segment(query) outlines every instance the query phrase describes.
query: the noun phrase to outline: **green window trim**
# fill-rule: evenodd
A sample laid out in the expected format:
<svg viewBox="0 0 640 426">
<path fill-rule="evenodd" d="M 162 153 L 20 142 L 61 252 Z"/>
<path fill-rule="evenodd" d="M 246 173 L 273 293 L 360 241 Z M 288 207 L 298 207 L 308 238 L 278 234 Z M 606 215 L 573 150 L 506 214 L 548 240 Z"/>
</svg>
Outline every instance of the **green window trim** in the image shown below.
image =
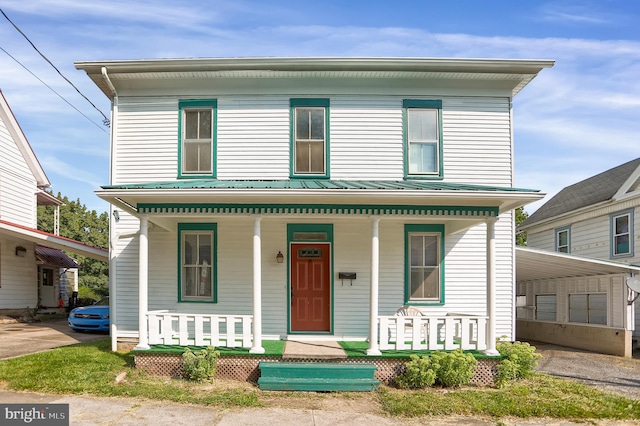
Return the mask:
<svg viewBox="0 0 640 426">
<path fill-rule="evenodd" d="M 326 98 L 290 98 L 290 178 L 295 179 L 329 179 L 330 175 L 330 99 Z M 325 122 L 324 131 L 324 173 L 312 173 L 296 172 L 296 138 L 295 131 L 296 107 L 320 107 L 324 108 L 324 118 Z"/>
<path fill-rule="evenodd" d="M 183 303 L 217 303 L 217 275 L 218 270 L 217 263 L 217 223 L 178 223 L 178 253 L 177 257 L 178 267 L 178 302 Z M 212 262 L 212 272 L 211 276 L 212 284 L 212 293 L 211 300 L 195 299 L 187 298 L 183 296 L 183 241 L 183 235 L 187 232 L 194 232 L 200 231 L 204 233 L 212 233 L 212 246 L 211 250 Z"/>
<path fill-rule="evenodd" d="M 634 229 L 634 208 L 610 214 L 610 256 L 612 259 L 634 257 L 634 240 L 635 236 Z M 617 219 L 622 219 L 626 217 L 627 221 L 627 225 L 626 229 L 617 229 Z M 626 243 L 623 241 L 626 235 Z"/>
<path fill-rule="evenodd" d="M 565 253 L 571 253 L 571 226 L 562 226 L 564 227 L 554 228 L 554 248 L 556 252 Z M 562 234 L 566 232 L 566 241 L 563 241 Z M 562 250 L 562 248 L 566 248 L 566 250 Z"/>
<path fill-rule="evenodd" d="M 178 179 L 191 179 L 216 178 L 217 170 L 217 99 L 191 99 L 189 100 L 179 100 L 178 109 Z M 211 107 L 212 113 L 212 121 L 211 125 L 212 129 L 211 142 L 211 173 L 190 173 L 183 170 L 184 150 L 184 136 L 183 132 L 184 126 L 184 114 L 185 110 L 194 109 L 206 109 Z"/>
<path fill-rule="evenodd" d="M 403 135 L 404 179 L 443 179 L 444 174 L 443 169 L 444 168 L 443 153 L 442 100 L 403 99 Z M 409 126 L 409 109 L 433 109 L 437 111 L 438 129 L 438 145 L 435 151 L 437 158 L 435 162 L 437 170 L 431 173 L 412 173 L 410 170 L 409 159 L 410 155 Z"/>
<path fill-rule="evenodd" d="M 445 284 L 444 280 L 445 274 L 445 226 L 442 224 L 405 224 L 404 229 L 404 273 L 405 277 L 404 284 L 404 301 L 405 305 L 414 306 L 441 306 L 445 304 Z M 411 300 L 411 274 L 410 270 L 411 266 L 410 236 L 417 234 L 436 235 L 439 239 L 439 265 L 439 295 L 438 300 Z"/>
</svg>

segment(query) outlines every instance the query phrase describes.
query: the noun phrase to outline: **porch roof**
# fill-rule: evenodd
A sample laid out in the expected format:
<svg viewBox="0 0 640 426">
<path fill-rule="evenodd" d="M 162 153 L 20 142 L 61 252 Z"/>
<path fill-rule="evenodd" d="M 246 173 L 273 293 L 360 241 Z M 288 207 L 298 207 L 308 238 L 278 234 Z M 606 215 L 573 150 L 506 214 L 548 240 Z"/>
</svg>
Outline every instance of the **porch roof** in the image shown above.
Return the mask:
<svg viewBox="0 0 640 426">
<path fill-rule="evenodd" d="M 539 190 L 492 186 L 477 185 L 437 181 L 417 180 L 404 181 L 338 180 L 316 179 L 274 180 L 229 180 L 207 179 L 191 179 L 178 181 L 158 182 L 103 186 L 102 189 L 279 189 L 358 190 L 405 191 L 411 190 L 428 191 L 469 191 L 476 192 L 480 191 L 499 192 L 515 192 L 538 193 Z"/>
<path fill-rule="evenodd" d="M 80 267 L 76 261 L 65 254 L 62 250 L 39 245 L 36 245 L 35 252 L 36 258 L 41 262 L 48 265 L 52 265 L 64 268 L 78 268 Z"/>
<path fill-rule="evenodd" d="M 115 206 L 133 214 L 151 214 L 155 216 L 154 223 L 159 224 L 158 215 L 211 214 L 308 214 L 331 215 L 353 214 L 366 215 L 402 215 L 439 217 L 440 220 L 455 221 L 449 228 L 452 233 L 478 224 L 485 220 L 542 198 L 544 194 L 536 190 L 494 186 L 487 186 L 424 180 L 397 181 L 301 179 L 297 180 L 244 180 L 190 179 L 177 181 L 129 184 L 105 186 L 96 194 Z"/>
<path fill-rule="evenodd" d="M 0 220 L 0 235 L 6 235 L 10 237 L 22 240 L 34 242 L 34 243 L 86 256 L 96 260 L 109 261 L 109 252 L 107 249 L 90 245 L 79 241 L 45 232 L 35 229 L 2 220 Z"/>
<path fill-rule="evenodd" d="M 523 282 L 536 280 L 591 276 L 596 275 L 619 274 L 640 274 L 640 265 L 633 265 L 625 263 L 607 260 L 591 258 L 570 254 L 546 251 L 527 247 L 516 247 L 516 282 Z"/>
</svg>

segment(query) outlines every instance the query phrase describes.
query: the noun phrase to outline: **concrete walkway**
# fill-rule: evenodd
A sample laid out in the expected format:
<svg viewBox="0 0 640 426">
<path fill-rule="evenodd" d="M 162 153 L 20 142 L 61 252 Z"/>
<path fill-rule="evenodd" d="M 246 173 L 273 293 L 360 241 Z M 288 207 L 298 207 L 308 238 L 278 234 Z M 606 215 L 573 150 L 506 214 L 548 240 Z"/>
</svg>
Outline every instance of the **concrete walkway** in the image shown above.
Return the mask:
<svg viewBox="0 0 640 426">
<path fill-rule="evenodd" d="M 283 354 L 283 359 L 346 359 L 347 355 L 338 342 L 332 341 L 299 341 L 289 340 L 285 342 L 285 346 Z"/>
<path fill-rule="evenodd" d="M 0 324 L 0 360 L 12 358 L 28 354 L 45 351 L 54 348 L 82 342 L 92 341 L 106 338 L 107 334 L 95 333 L 75 332 L 68 326 L 66 317 L 62 319 L 54 319 L 31 323 L 10 323 Z"/>
</svg>

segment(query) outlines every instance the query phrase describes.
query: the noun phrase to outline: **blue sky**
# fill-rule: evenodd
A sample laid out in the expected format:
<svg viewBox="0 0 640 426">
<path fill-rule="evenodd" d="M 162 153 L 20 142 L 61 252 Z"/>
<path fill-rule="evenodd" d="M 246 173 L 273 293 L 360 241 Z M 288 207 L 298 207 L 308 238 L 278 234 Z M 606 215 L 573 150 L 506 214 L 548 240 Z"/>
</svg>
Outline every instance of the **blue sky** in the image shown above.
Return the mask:
<svg viewBox="0 0 640 426">
<path fill-rule="evenodd" d="M 0 0 L 0 8 L 26 33 L 36 46 L 108 116 L 111 104 L 84 74 L 74 68 L 73 61 L 154 58 L 267 56 L 379 56 L 554 59 L 557 66 L 545 70 L 514 99 L 515 187 L 540 189 L 551 196 L 565 186 L 640 156 L 640 2 L 604 0 L 566 1 L 428 1 L 324 0 L 320 2 L 232 0 L 228 1 L 40 0 Z M 100 115 L 42 59 L 4 17 L 0 16 L 0 46 L 92 119 L 87 120 L 0 50 L 0 87 L 57 192 L 80 200 L 91 208 L 102 212 L 109 207 L 92 192 L 108 182 L 109 137 Z M 525 208 L 532 213 L 540 202 Z"/>
</svg>

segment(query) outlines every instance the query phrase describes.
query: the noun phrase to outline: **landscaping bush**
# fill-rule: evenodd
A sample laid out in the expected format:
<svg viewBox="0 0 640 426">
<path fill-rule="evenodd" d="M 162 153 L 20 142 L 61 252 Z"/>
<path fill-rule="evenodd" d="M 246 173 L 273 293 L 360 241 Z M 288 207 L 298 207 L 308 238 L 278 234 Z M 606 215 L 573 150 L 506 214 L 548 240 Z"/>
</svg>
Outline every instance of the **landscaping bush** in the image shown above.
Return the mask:
<svg viewBox="0 0 640 426">
<path fill-rule="evenodd" d="M 497 365 L 497 375 L 495 381 L 496 385 L 500 387 L 510 380 L 525 378 L 529 378 L 534 374 L 534 369 L 537 365 L 537 360 L 541 358 L 541 355 L 535 352 L 536 348 L 525 342 L 501 342 L 497 343 L 496 348 L 500 354 L 506 357 Z"/>
<path fill-rule="evenodd" d="M 466 354 L 460 349 L 450 352 L 441 352 L 437 351 L 432 354 L 432 364 L 436 369 L 436 381 L 446 387 L 460 387 L 458 386 L 469 384 L 475 373 L 477 365 L 477 361 L 473 355 L 469 353 Z"/>
<path fill-rule="evenodd" d="M 191 380 L 198 381 L 210 380 L 214 378 L 217 365 L 217 359 L 220 353 L 212 346 L 209 346 L 205 349 L 193 352 L 189 348 L 185 348 L 183 355 L 183 369 L 187 378 Z"/>
<path fill-rule="evenodd" d="M 431 358 L 427 356 L 420 357 L 413 354 L 410 357 L 410 361 L 405 364 L 406 369 L 404 373 L 396 378 L 396 382 L 399 387 L 405 389 L 420 389 L 431 386 L 435 383 L 436 373 L 431 364 Z"/>
<path fill-rule="evenodd" d="M 417 355 L 411 355 L 411 361 L 407 362 L 405 372 L 396 378 L 396 382 L 400 388 L 413 389 L 419 389 L 431 386 L 436 382 L 446 387 L 457 387 L 462 385 L 469 384 L 475 373 L 477 365 L 477 361 L 472 354 L 466 354 L 461 350 L 456 350 L 452 352 L 444 352 L 438 351 L 434 352 L 429 356 L 418 357 Z"/>
</svg>

